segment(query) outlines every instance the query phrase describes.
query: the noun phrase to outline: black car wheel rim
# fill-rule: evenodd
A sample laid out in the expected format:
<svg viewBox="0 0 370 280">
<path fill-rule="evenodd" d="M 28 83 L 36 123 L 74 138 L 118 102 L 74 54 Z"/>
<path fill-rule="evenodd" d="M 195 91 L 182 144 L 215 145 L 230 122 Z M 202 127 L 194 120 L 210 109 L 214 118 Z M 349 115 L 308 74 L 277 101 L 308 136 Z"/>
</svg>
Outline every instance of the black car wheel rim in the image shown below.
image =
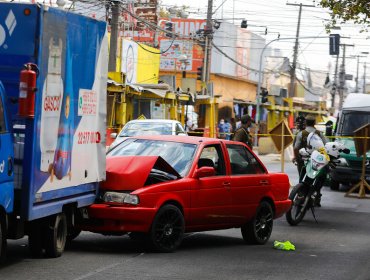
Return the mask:
<svg viewBox="0 0 370 280">
<path fill-rule="evenodd" d="M 161 247 L 170 249 L 176 246 L 182 233 L 183 227 L 183 221 L 180 216 L 178 212 L 174 210 L 168 210 L 159 217 L 158 221 L 155 226 L 155 239 L 157 244 Z"/>
<path fill-rule="evenodd" d="M 273 222 L 273 217 L 271 212 L 267 207 L 263 207 L 260 211 L 256 217 L 256 219 L 255 228 L 257 237 L 261 240 L 266 240 L 270 235 L 272 230 Z"/>
</svg>

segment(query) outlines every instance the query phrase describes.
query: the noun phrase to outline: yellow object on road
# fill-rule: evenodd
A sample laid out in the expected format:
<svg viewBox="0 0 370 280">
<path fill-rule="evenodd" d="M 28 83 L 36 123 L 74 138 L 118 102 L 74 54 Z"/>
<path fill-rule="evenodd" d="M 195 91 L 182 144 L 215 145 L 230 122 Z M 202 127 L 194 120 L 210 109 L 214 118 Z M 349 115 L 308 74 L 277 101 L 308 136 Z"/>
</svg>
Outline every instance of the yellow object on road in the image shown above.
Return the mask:
<svg viewBox="0 0 370 280">
<path fill-rule="evenodd" d="M 274 249 L 290 251 L 295 251 L 295 245 L 294 245 L 289 241 L 282 242 L 280 241 L 274 241 Z"/>
</svg>

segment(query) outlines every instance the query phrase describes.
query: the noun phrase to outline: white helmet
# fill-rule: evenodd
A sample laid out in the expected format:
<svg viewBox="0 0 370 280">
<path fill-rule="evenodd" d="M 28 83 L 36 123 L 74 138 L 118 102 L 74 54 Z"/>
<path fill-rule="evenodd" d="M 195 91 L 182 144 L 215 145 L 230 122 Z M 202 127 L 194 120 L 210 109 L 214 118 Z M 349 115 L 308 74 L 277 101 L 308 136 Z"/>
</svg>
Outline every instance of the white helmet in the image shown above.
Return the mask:
<svg viewBox="0 0 370 280">
<path fill-rule="evenodd" d="M 318 134 L 314 131 L 310 133 L 307 138 L 307 148 L 308 152 L 312 153 L 314 150 L 318 150 L 317 151 L 325 147 L 323 142 L 321 138 Z"/>
<path fill-rule="evenodd" d="M 338 158 L 340 154 L 341 151 L 345 149 L 344 145 L 342 143 L 334 142 L 329 142 L 325 144 L 325 148 L 327 152 L 328 155 L 335 157 L 333 158 Z"/>
</svg>

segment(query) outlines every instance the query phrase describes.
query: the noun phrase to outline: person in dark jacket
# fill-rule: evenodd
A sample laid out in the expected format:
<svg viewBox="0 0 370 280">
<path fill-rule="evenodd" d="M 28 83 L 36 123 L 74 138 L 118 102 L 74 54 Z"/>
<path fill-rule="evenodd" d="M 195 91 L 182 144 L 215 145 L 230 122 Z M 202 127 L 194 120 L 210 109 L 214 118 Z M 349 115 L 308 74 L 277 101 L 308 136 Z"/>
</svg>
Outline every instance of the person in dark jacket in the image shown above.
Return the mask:
<svg viewBox="0 0 370 280">
<path fill-rule="evenodd" d="M 293 147 L 295 147 L 295 143 L 297 139 L 297 135 L 306 128 L 305 121 L 305 117 L 300 115 L 300 116 L 297 117 L 295 121 L 296 123 L 296 131 L 295 136 L 293 142 Z M 298 173 L 301 180 L 301 176 L 300 176 L 302 168 L 304 167 L 304 162 L 299 152 L 295 152 L 294 154 L 294 158 L 292 159 L 293 163 L 297 166 Z"/>
<path fill-rule="evenodd" d="M 235 131 L 233 140 L 236 141 L 242 142 L 246 144 L 251 148 L 253 147 L 253 139 L 249 132 L 248 128 L 251 126 L 252 122 L 254 122 L 252 118 L 248 115 L 243 115 L 241 118 L 241 127 L 239 128 Z"/>
</svg>

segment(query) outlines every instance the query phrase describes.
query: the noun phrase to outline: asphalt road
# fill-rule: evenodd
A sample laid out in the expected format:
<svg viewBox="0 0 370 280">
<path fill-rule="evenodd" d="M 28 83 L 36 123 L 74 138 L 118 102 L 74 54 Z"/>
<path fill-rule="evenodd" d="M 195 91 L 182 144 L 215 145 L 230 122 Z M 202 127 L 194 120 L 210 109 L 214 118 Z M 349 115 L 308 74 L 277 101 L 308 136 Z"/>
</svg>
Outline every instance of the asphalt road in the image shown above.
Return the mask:
<svg viewBox="0 0 370 280">
<path fill-rule="evenodd" d="M 370 201 L 365 199 L 345 198 L 343 192 L 332 192 L 327 187 L 323 189 L 322 207 L 316 210 L 317 224 L 310 212 L 300 225 L 295 227 L 289 226 L 284 217 L 276 220 L 270 241 L 264 246 L 250 246 L 243 243 L 239 229 L 226 230 L 191 234 L 187 235 L 181 247 L 175 253 L 161 254 L 145 252 L 127 237 L 115 237 L 86 233 L 81 234 L 59 259 L 31 259 L 28 254 L 27 239 L 9 242 L 8 261 L 0 270 L 0 279 L 23 279 L 110 279 L 279 279 L 318 279 L 353 280 L 370 279 L 370 225 L 369 221 Z M 273 240 L 290 241 L 296 246 L 296 251 L 282 251 L 273 249 Z M 280 164 L 278 157 L 261 157 L 270 171 L 280 171 Z M 293 185 L 297 179 L 295 167 L 288 162 L 285 170 L 290 176 Z"/>
</svg>

